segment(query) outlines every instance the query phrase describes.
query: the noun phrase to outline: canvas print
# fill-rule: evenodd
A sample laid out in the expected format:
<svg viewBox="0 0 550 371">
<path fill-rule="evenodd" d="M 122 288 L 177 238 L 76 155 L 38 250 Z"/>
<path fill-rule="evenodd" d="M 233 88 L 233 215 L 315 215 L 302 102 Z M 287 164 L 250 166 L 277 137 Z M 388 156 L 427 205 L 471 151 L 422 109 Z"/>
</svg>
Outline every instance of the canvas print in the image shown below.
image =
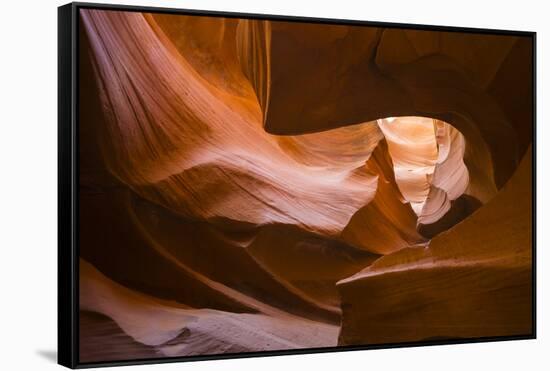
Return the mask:
<svg viewBox="0 0 550 371">
<path fill-rule="evenodd" d="M 533 37 L 516 34 L 282 20 L 80 8 L 78 14 L 78 212 L 79 270 L 78 355 L 81 363 L 308 349 L 347 349 L 351 347 L 526 336 L 533 334 Z"/>
</svg>

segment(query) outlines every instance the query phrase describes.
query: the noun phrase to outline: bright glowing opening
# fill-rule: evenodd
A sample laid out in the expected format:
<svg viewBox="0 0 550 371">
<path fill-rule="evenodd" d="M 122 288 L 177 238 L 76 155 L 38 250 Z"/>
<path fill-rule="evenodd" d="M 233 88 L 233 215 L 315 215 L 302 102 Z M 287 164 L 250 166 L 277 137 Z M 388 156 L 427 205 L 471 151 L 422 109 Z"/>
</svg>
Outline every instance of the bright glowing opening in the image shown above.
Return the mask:
<svg viewBox="0 0 550 371">
<path fill-rule="evenodd" d="M 450 124 L 433 118 L 409 116 L 378 119 L 378 124 L 386 139 L 393 164 L 396 182 L 405 200 L 410 203 L 412 208 L 417 215 L 431 219 L 435 218 L 435 214 L 445 213 L 451 207 L 449 202 L 461 196 L 467 188 L 469 180 L 468 173 L 463 161 L 465 142 L 461 133 Z"/>
</svg>

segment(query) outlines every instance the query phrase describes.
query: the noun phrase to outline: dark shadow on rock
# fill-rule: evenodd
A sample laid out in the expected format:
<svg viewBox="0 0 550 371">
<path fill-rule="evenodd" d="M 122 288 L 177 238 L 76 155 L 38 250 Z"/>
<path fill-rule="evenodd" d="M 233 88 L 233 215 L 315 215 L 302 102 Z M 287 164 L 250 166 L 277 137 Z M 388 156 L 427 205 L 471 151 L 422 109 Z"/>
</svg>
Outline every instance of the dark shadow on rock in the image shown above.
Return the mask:
<svg viewBox="0 0 550 371">
<path fill-rule="evenodd" d="M 482 206 L 481 202 L 476 198 L 466 194 L 464 194 L 451 203 L 451 209 L 440 219 L 434 223 L 430 224 L 419 224 L 417 227 L 417 231 L 424 237 L 430 239 L 451 228 L 469 216 L 475 211 Z"/>
</svg>

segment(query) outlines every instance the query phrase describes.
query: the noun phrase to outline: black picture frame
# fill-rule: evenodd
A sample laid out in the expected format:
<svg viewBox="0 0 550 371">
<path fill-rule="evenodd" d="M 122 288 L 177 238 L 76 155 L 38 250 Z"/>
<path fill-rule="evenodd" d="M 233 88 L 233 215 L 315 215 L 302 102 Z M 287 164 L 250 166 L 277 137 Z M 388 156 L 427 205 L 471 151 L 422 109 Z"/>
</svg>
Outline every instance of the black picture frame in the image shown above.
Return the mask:
<svg viewBox="0 0 550 371">
<path fill-rule="evenodd" d="M 408 347 L 519 340 L 536 339 L 536 152 L 536 32 L 455 27 L 319 18 L 197 10 L 74 2 L 58 7 L 58 363 L 69 368 L 83 368 L 105 366 L 135 365 L 161 363 L 285 355 Z M 79 191 L 78 186 L 79 164 L 79 124 L 78 120 L 79 104 L 78 96 L 79 82 L 79 22 L 78 13 L 80 9 L 94 9 L 191 15 L 313 23 L 411 29 L 483 34 L 524 36 L 531 38 L 533 55 L 533 108 L 533 125 L 532 139 L 533 157 L 532 168 L 533 172 L 532 227 L 533 244 L 532 249 L 532 283 L 533 287 L 532 304 L 532 333 L 518 336 L 487 337 L 472 339 L 436 340 L 375 345 L 339 346 L 331 348 L 318 348 L 211 355 L 160 358 L 84 363 L 80 363 L 78 354 L 79 328 L 78 296 L 79 278 L 79 267 L 78 263 L 79 251 Z"/>
</svg>

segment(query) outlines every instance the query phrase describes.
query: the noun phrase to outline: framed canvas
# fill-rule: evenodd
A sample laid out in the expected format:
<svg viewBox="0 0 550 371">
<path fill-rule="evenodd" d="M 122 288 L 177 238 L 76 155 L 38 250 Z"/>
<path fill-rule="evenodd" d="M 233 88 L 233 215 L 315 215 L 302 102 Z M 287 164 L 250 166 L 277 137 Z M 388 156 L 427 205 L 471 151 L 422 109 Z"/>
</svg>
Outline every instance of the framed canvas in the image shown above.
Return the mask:
<svg viewBox="0 0 550 371">
<path fill-rule="evenodd" d="M 535 338 L 535 32 L 511 31 L 110 5 L 72 3 L 59 8 L 59 184 L 58 333 L 59 363 L 72 368 L 507 340 Z"/>
</svg>

